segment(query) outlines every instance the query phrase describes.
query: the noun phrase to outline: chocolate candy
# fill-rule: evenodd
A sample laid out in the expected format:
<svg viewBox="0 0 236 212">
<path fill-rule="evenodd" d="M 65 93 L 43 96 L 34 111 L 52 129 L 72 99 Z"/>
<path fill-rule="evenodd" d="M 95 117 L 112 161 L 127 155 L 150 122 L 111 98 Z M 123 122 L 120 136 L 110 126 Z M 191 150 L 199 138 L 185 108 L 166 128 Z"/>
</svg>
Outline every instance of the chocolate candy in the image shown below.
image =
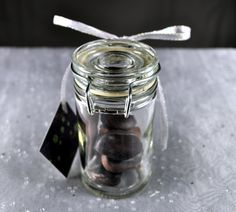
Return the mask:
<svg viewBox="0 0 236 212">
<path fill-rule="evenodd" d="M 98 153 L 105 155 L 109 158 L 113 160 L 120 161 L 126 160 L 134 157 L 138 154 L 142 153 L 143 149 L 142 144 L 138 137 L 132 134 L 127 134 L 115 132 L 113 132 L 102 135 L 98 141 L 95 147 Z"/>
<path fill-rule="evenodd" d="M 109 129 L 105 128 L 100 128 L 99 133 L 101 135 L 105 134 L 109 132 Z"/>
<path fill-rule="evenodd" d="M 110 130 L 106 128 L 102 128 L 104 127 L 100 128 L 99 133 L 101 135 L 108 133 L 115 132 L 127 134 L 128 131 L 129 134 L 133 134 L 135 135 L 139 138 L 141 138 L 142 134 L 141 136 L 141 131 L 139 127 L 135 127 L 125 131 L 126 130 Z"/>
<path fill-rule="evenodd" d="M 135 127 L 130 129 L 127 131 L 134 134 L 139 138 L 141 138 L 142 134 L 141 136 L 141 131 L 139 127 Z"/>
<path fill-rule="evenodd" d="M 125 185 L 127 187 L 132 187 L 136 185 L 140 182 L 140 171 L 137 167 L 137 169 L 129 169 L 123 172 L 122 174 L 122 178 L 120 184 Z"/>
<path fill-rule="evenodd" d="M 121 161 L 115 161 L 109 158 L 105 155 L 102 155 L 101 157 L 101 161 L 103 166 L 106 170 L 111 172 L 114 173 L 121 173 L 126 170 L 136 168 L 140 165 L 140 162 L 142 158 L 142 156 L 143 155 L 139 154 L 138 155 L 130 159 Z"/>
<path fill-rule="evenodd" d="M 117 115 L 101 114 L 101 121 L 104 128 L 111 129 L 127 130 L 132 128 L 135 127 L 136 123 L 134 116 L 130 116 L 127 118 L 124 117 L 124 115 Z"/>
<path fill-rule="evenodd" d="M 104 185 L 107 186 L 115 186 L 119 184 L 121 175 L 119 174 L 112 173 L 108 171 L 102 166 L 100 158 L 98 156 L 94 156 L 94 157 L 89 163 L 86 169 L 88 175 L 98 184 Z"/>
<path fill-rule="evenodd" d="M 98 123 L 96 119 L 87 123 L 87 134 L 89 143 L 88 151 L 92 153 L 91 156 L 95 154 L 95 156 L 89 162 L 86 169 L 89 177 L 98 184 L 106 186 L 117 186 L 122 181 L 124 184 L 123 173 L 137 173 L 136 172 L 140 166 L 141 158 L 142 160 L 143 149 L 141 141 L 141 132 L 140 128 L 135 126 L 136 125 L 136 121 L 132 115 L 127 119 L 122 115 L 117 115 L 101 114 L 100 117 L 101 124 L 98 132 L 96 127 Z M 131 175 L 132 182 L 137 178 L 132 177 Z M 94 138 L 97 137 L 95 132 L 98 133 L 98 139 Z M 96 152 L 91 151 L 91 146 Z M 95 149 L 94 145 L 93 140 L 95 143 Z M 130 174 L 125 175 L 130 176 Z"/>
</svg>

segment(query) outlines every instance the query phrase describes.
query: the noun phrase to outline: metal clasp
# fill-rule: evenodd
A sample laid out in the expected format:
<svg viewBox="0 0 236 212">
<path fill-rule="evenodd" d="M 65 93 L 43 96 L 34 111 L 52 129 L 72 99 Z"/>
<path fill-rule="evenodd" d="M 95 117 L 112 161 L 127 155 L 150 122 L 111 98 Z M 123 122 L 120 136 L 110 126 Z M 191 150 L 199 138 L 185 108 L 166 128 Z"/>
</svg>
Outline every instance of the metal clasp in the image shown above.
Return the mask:
<svg viewBox="0 0 236 212">
<path fill-rule="evenodd" d="M 126 119 L 127 117 L 128 119 L 130 112 L 132 100 L 132 90 L 133 82 L 129 84 L 128 95 L 125 101 L 124 115 Z"/>
<path fill-rule="evenodd" d="M 124 115 L 126 119 L 127 118 L 128 118 L 130 113 L 132 101 L 132 90 L 133 86 L 137 84 L 144 83 L 154 78 L 156 78 L 158 73 L 155 73 L 155 74 L 147 78 L 138 80 L 136 81 L 134 81 L 129 84 L 128 95 L 125 101 Z M 159 65 L 159 70 L 160 68 L 160 63 Z"/>
<path fill-rule="evenodd" d="M 92 82 L 92 81 L 90 78 L 88 84 L 86 88 L 85 95 L 87 106 L 87 110 L 90 115 L 93 115 L 94 113 L 94 106 L 93 101 L 90 95 L 90 89 Z"/>
</svg>

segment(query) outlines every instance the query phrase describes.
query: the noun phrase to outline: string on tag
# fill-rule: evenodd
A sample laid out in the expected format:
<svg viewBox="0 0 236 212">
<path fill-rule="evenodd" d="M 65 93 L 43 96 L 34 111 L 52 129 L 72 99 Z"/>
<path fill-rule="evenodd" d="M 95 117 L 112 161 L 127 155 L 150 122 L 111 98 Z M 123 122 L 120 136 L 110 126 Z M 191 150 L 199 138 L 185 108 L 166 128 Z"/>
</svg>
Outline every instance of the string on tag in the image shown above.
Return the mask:
<svg viewBox="0 0 236 212">
<path fill-rule="evenodd" d="M 60 101 L 62 105 L 62 109 L 66 114 L 68 111 L 68 110 L 66 102 L 66 87 L 70 71 L 70 64 L 69 64 L 66 69 L 62 78 L 61 84 L 60 95 Z"/>
<path fill-rule="evenodd" d="M 150 39 L 160 40 L 177 41 L 181 41 L 188 40 L 191 36 L 191 28 L 187 26 L 182 25 L 169 27 L 159 30 L 148 32 L 140 33 L 135 35 L 127 36 L 122 36 L 120 37 L 116 35 L 106 32 L 81 22 L 68 19 L 61 16 L 55 15 L 53 20 L 53 24 L 65 27 L 87 34 L 100 38 L 105 39 L 128 39 L 138 41 Z M 160 126 L 161 128 L 161 138 L 160 138 L 162 145 L 162 150 L 165 150 L 167 148 L 168 140 L 168 118 L 165 99 L 161 83 L 158 76 L 158 93 L 160 105 L 161 113 L 162 113 Z M 66 96 L 66 85 L 70 70 L 70 64 L 66 70 L 63 76 L 61 84 L 61 88 L 60 99 L 62 104 L 62 108 L 67 114 Z"/>
</svg>

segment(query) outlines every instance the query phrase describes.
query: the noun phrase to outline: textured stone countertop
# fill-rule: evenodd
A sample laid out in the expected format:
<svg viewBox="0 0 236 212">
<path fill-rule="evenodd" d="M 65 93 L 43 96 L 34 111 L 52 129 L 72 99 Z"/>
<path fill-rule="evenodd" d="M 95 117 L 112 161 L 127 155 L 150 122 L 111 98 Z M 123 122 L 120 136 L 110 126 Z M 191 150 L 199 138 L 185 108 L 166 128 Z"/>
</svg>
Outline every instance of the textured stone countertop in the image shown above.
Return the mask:
<svg viewBox="0 0 236 212">
<path fill-rule="evenodd" d="M 236 57 L 236 49 L 157 49 L 162 67 L 160 75 L 164 89 L 169 117 L 169 129 L 170 133 L 168 149 L 162 153 L 159 145 L 155 142 L 155 153 L 153 159 L 153 175 L 149 183 L 143 191 L 125 199 L 117 200 L 95 197 L 86 190 L 78 177 L 66 179 L 39 153 L 40 146 L 58 106 L 60 83 L 64 70 L 69 62 L 73 49 L 69 48 L 0 48 L 0 189 L 0 212 L 35 212 L 100 211 L 104 212 L 108 211 L 177 212 L 207 211 L 212 212 L 231 212 L 236 211 Z M 71 88 L 68 99 L 73 102 L 73 92 Z"/>
</svg>

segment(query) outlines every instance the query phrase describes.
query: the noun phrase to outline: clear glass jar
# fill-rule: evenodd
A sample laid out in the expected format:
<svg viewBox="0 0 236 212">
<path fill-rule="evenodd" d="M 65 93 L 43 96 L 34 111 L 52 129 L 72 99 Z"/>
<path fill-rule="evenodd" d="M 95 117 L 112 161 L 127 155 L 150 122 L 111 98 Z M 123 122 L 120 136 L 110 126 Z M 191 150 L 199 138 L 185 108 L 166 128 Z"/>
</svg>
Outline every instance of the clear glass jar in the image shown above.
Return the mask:
<svg viewBox="0 0 236 212">
<path fill-rule="evenodd" d="M 90 190 L 103 196 L 120 197 L 126 196 L 139 190 L 147 183 L 151 173 L 153 138 L 153 121 L 155 109 L 155 102 L 157 91 L 157 74 L 160 69 L 159 63 L 155 52 L 151 47 L 140 42 L 122 39 L 115 40 L 97 40 L 83 45 L 74 51 L 73 55 L 71 67 L 74 77 L 74 83 L 77 115 L 78 119 L 78 131 L 79 145 L 82 167 L 82 178 L 85 185 Z"/>
</svg>

